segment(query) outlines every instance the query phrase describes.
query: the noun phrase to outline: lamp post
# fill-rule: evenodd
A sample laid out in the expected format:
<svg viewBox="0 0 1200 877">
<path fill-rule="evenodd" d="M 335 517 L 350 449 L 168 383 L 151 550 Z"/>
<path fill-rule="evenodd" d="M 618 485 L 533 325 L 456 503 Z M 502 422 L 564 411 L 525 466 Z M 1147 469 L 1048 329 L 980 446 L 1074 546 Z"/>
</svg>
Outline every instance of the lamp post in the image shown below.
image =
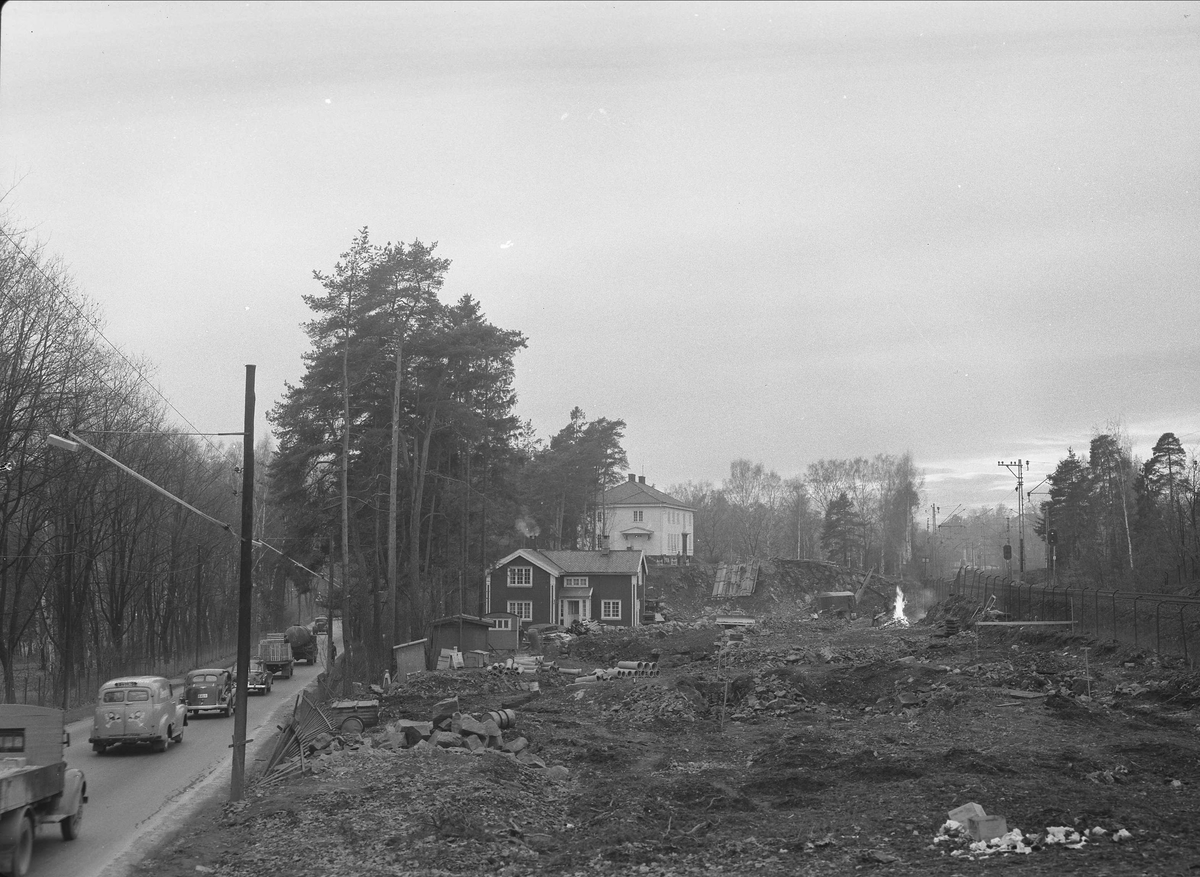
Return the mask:
<svg viewBox="0 0 1200 877">
<path fill-rule="evenodd" d="M 253 455 L 254 382 L 255 365 L 246 365 L 246 387 L 243 467 L 238 632 L 238 652 L 236 674 L 235 715 L 230 801 L 241 800 L 244 794 L 247 692 L 246 687 L 249 666 L 251 601 L 252 593 L 253 499 L 254 460 Z M 86 448 L 162 495 L 231 533 L 232 527 L 196 508 L 159 485 L 69 431 L 66 438 L 51 434 L 46 437 L 51 446 L 73 453 Z"/>
</svg>

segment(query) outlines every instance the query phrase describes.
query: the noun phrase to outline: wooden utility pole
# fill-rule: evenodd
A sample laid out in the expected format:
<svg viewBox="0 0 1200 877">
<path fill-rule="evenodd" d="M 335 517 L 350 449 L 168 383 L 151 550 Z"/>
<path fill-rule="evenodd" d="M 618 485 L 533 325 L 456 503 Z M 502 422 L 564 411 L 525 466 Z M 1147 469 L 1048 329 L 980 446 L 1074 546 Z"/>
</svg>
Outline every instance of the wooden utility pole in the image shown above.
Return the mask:
<svg viewBox="0 0 1200 877">
<path fill-rule="evenodd" d="M 239 583 L 238 646 L 236 674 L 235 713 L 230 801 L 240 801 L 244 795 L 246 731 L 247 687 L 251 642 L 253 513 L 254 469 L 254 450 L 255 366 L 248 364 L 246 368 L 243 460 L 240 570 Z"/>
</svg>

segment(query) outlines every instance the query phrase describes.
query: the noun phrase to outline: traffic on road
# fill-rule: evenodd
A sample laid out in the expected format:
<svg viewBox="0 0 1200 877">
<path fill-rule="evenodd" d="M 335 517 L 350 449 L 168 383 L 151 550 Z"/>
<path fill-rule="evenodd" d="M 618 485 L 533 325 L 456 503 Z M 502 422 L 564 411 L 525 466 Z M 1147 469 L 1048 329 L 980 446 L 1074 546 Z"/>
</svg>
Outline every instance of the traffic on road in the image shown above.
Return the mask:
<svg viewBox="0 0 1200 877">
<path fill-rule="evenodd" d="M 189 677 L 170 681 L 159 677 L 127 677 L 108 681 L 98 694 L 96 717 L 67 725 L 70 745 L 63 747 L 63 761 L 86 776 L 87 803 L 73 823 L 77 837 L 64 844 L 58 825 L 48 824 L 35 828 L 30 876 L 71 875 L 75 877 L 121 877 L 149 846 L 185 818 L 189 808 L 210 796 L 227 796 L 234 728 L 232 700 L 222 701 L 225 678 L 210 680 L 206 677 L 232 673 L 227 668 L 196 668 L 189 681 L 210 687 L 204 700 L 188 686 Z M 246 700 L 247 774 L 252 774 L 259 754 L 300 693 L 324 671 L 328 636 L 315 638 L 312 662 L 295 662 L 267 680 L 257 676 Z M 334 622 L 335 643 L 340 636 L 340 622 Z"/>
</svg>

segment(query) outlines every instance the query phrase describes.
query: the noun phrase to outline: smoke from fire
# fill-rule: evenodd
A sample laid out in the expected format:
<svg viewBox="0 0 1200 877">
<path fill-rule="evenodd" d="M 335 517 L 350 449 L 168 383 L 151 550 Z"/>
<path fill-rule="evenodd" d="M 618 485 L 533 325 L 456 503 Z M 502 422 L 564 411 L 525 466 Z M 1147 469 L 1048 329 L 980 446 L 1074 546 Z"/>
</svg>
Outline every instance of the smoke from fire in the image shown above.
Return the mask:
<svg viewBox="0 0 1200 877">
<path fill-rule="evenodd" d="M 534 519 L 528 516 L 522 516 L 516 520 L 515 527 L 522 535 L 528 538 L 532 538 L 537 537 L 540 533 L 540 528 Z"/>
</svg>

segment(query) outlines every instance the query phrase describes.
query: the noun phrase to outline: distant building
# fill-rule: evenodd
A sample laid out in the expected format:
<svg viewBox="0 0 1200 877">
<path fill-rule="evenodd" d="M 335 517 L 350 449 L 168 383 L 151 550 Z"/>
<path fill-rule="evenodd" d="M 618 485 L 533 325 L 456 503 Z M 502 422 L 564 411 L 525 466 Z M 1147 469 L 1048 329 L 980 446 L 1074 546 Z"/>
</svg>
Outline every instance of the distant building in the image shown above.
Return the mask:
<svg viewBox="0 0 1200 877">
<path fill-rule="evenodd" d="M 694 553 L 694 512 L 689 506 L 645 483 L 645 477 L 630 473 L 627 481 L 608 489 L 603 493 L 600 506 L 596 511 L 596 532 L 608 540 L 608 546 L 615 551 L 630 549 L 641 550 L 649 557 L 672 562 L 686 562 Z"/>
<path fill-rule="evenodd" d="M 517 550 L 489 567 L 486 580 L 486 601 L 489 617 L 504 613 L 516 616 L 521 625 L 548 623 L 568 626 L 575 621 L 594 621 L 613 626 L 639 626 L 645 597 L 646 563 L 643 551 L 577 550 L 542 550 L 525 548 Z"/>
</svg>

